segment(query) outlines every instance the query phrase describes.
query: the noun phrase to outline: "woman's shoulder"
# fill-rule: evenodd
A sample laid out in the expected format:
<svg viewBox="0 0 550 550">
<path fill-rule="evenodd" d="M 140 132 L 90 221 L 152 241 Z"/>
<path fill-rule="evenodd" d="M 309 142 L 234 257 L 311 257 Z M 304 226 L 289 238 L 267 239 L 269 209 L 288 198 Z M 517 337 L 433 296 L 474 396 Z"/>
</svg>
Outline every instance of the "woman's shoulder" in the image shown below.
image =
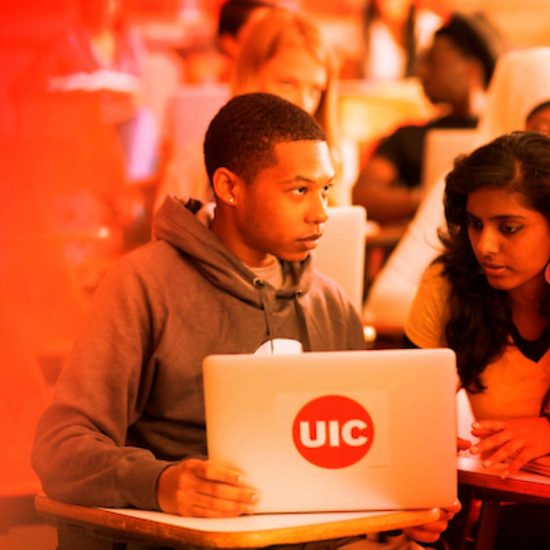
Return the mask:
<svg viewBox="0 0 550 550">
<path fill-rule="evenodd" d="M 437 260 L 433 262 L 425 269 L 420 282 L 420 287 L 423 285 L 428 285 L 431 287 L 442 290 L 448 290 L 450 286 L 449 280 L 445 277 L 444 272 L 444 267 L 441 262 Z"/>
<path fill-rule="evenodd" d="M 426 269 L 421 279 L 417 293 L 410 310 L 405 325 L 405 332 L 408 338 L 419 347 L 437 347 L 445 344 L 444 339 L 444 332 L 448 317 L 448 300 L 450 292 L 450 283 L 444 275 L 441 263 L 435 262 Z"/>
</svg>

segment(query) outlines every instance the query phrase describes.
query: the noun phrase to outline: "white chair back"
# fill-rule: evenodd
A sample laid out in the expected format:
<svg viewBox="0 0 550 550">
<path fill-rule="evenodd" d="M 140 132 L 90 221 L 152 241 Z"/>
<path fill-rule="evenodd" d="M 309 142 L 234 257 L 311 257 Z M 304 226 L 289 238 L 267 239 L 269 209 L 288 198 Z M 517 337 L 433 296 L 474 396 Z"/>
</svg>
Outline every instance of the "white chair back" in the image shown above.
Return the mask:
<svg viewBox="0 0 550 550">
<path fill-rule="evenodd" d="M 313 254 L 316 267 L 322 272 L 336 280 L 345 291 L 350 301 L 357 311 L 361 313 L 363 295 L 366 234 L 366 211 L 362 206 L 329 207 L 329 219 L 325 225 L 324 232 Z"/>
<path fill-rule="evenodd" d="M 427 190 L 437 181 L 453 168 L 454 159 L 460 154 L 467 153 L 474 149 L 477 144 L 476 140 L 477 134 L 476 129 L 471 129 L 459 128 L 461 129 L 434 128 L 427 132 L 424 152 L 422 178 L 422 186 Z"/>
</svg>

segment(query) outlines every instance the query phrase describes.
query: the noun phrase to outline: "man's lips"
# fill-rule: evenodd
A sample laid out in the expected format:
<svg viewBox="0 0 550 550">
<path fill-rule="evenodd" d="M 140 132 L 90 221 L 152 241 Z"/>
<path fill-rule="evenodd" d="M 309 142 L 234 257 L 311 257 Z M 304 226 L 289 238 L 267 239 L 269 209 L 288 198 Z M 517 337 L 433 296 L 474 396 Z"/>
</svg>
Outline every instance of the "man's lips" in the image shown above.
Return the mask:
<svg viewBox="0 0 550 550">
<path fill-rule="evenodd" d="M 319 233 L 315 233 L 317 234 L 314 234 L 298 239 L 300 241 L 316 241 L 323 235 Z"/>
<path fill-rule="evenodd" d="M 321 237 L 321 234 L 313 234 L 296 240 L 308 249 L 312 249 L 316 247 L 318 239 Z"/>
</svg>

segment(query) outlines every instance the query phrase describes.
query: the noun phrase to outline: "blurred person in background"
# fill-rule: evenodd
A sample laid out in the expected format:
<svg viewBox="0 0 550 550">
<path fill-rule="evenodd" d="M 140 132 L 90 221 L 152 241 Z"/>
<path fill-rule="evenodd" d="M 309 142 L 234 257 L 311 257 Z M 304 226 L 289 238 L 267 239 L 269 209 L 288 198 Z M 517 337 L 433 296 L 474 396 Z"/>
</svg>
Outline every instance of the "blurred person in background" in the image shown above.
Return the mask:
<svg viewBox="0 0 550 550">
<path fill-rule="evenodd" d="M 426 133 L 433 128 L 474 128 L 484 108 L 486 89 L 490 81 L 500 47 L 496 32 L 483 15 L 469 16 L 455 14 L 435 32 L 433 43 L 419 64 L 418 71 L 426 96 L 436 105 L 442 105 L 445 114 L 424 124 L 402 126 L 380 142 L 362 170 L 353 190 L 353 202 L 366 208 L 370 219 L 384 224 L 405 222 L 412 217 L 420 202 L 423 192 L 420 187 L 423 152 Z"/>
<path fill-rule="evenodd" d="M 337 173 L 337 178 L 330 200 L 331 204 L 349 204 L 349 190 L 356 173 L 356 165 L 342 161 L 345 157 L 337 123 L 336 98 L 337 67 L 333 52 L 323 39 L 319 30 L 306 16 L 295 11 L 277 9 L 270 11 L 251 25 L 243 37 L 240 53 L 236 60 L 231 90 L 233 95 L 251 92 L 266 92 L 281 96 L 299 106 L 314 117 L 324 129 Z M 162 203 L 166 195 L 173 194 L 182 197 L 189 196 L 204 201 L 212 201 L 212 192 L 202 162 L 202 153 L 198 143 L 176 152 L 155 199 L 156 208 Z"/>
<path fill-rule="evenodd" d="M 365 44 L 363 70 L 364 78 L 370 81 L 394 80 L 414 76 L 416 71 L 416 61 L 419 53 L 428 47 L 434 33 L 442 24 L 441 16 L 433 11 L 422 7 L 422 2 L 414 2 L 410 0 L 370 0 L 365 4 L 364 12 Z"/>
<path fill-rule="evenodd" d="M 50 347 L 67 348 L 99 280 L 112 261 L 135 243 L 128 238 L 143 220 L 142 194 L 130 183 L 128 159 L 124 151 L 122 135 L 123 128 L 136 112 L 136 87 L 140 53 L 121 20 L 117 4 L 81 0 L 67 5 L 62 24 L 50 28 L 46 15 L 28 14 L 29 44 L 40 44 L 14 79 L 10 91 L 16 106 L 16 134 L 9 144 L 9 152 L 4 163 L 3 213 L 4 263 L 9 292 L 23 314 L 28 315 L 39 352 Z M 47 17 L 61 18 L 61 14 L 53 13 Z"/>
<path fill-rule="evenodd" d="M 337 105 L 338 63 L 331 46 L 324 40 L 320 30 L 305 14 L 286 10 L 278 10 L 269 14 L 249 29 L 243 40 L 242 52 L 237 60 L 232 88 L 234 95 L 255 91 L 274 93 L 296 104 L 313 116 L 325 131 L 337 176 L 330 200 L 331 205 L 350 204 L 350 187 L 357 169 L 347 161 L 346 152 L 338 124 L 337 115 Z"/>
<path fill-rule="evenodd" d="M 142 81 L 145 59 L 145 48 L 137 31 L 129 21 L 124 0 L 76 0 L 76 24 L 69 29 L 52 48 L 47 57 L 48 91 L 78 91 L 101 94 L 101 115 L 105 123 L 113 125 L 119 135 L 125 156 L 128 181 L 138 181 L 153 175 L 156 169 L 158 142 L 158 131 L 151 111 L 142 102 Z"/>
<path fill-rule="evenodd" d="M 219 15 L 216 39 L 217 46 L 225 60 L 225 67 L 220 76 L 220 81 L 230 82 L 232 77 L 234 65 L 239 53 L 243 37 L 248 27 L 271 10 L 282 3 L 275 0 L 228 0 L 222 4 Z"/>
<path fill-rule="evenodd" d="M 197 83 L 220 84 L 219 95 L 223 95 L 233 76 L 234 66 L 240 47 L 245 29 L 247 28 L 277 5 L 276 0 L 228 0 L 223 2 L 219 10 L 215 41 L 215 51 L 187 53 L 185 60 L 188 74 L 195 75 L 186 81 L 192 85 Z M 177 132 L 175 104 L 168 104 L 167 128 L 164 129 L 163 162 L 163 178 L 156 192 L 153 210 L 157 209 L 165 195 L 169 193 L 186 193 L 203 200 L 212 199 L 202 162 L 201 143 L 177 143 L 175 136 Z"/>
<path fill-rule="evenodd" d="M 47 116 L 49 125 L 65 111 L 68 117 L 74 117 L 73 124 L 77 125 L 75 140 L 88 139 L 92 150 L 96 150 L 107 157 L 106 164 L 113 170 L 109 175 L 117 180 L 108 182 L 96 175 L 107 170 L 100 165 L 87 169 L 82 166 L 82 178 L 72 184 L 80 190 L 88 189 L 102 205 L 95 209 L 98 213 L 103 207 L 107 216 L 112 218 L 113 230 L 121 233 L 124 248 L 131 248 L 143 240 L 147 225 L 146 199 L 142 190 L 156 177 L 159 152 L 158 128 L 151 109 L 143 103 L 143 76 L 145 49 L 136 28 L 130 22 L 127 8 L 123 0 L 76 0 L 72 5 L 72 20 L 47 47 L 23 80 L 25 88 L 30 89 L 44 101 L 56 104 L 55 113 Z M 119 162 L 116 157 L 122 158 L 122 174 L 114 174 L 114 165 Z M 110 134 L 108 139 L 100 142 L 99 133 Z M 94 180 L 90 187 L 83 183 L 89 177 Z M 71 124 L 67 119 L 62 124 Z"/>
<path fill-rule="evenodd" d="M 87 308 L 89 295 L 106 267 L 121 248 L 121 237 L 116 227 L 112 197 L 120 190 L 125 178 L 124 157 L 116 131 L 101 122 L 97 105 L 81 92 L 62 93 L 50 90 L 49 54 L 58 40 L 77 24 L 73 4 L 62 0 L 47 2 L 35 0 L 10 11 L 7 25 L 3 28 L 1 44 L 3 92 L 11 119 L 1 118 L 9 127 L 9 138 L 1 142 L 0 183 L 0 345 L 3 352 L 0 398 L 0 436 L 11 444 L 2 454 L 1 497 L 29 498 L 40 489 L 40 483 L 30 467 L 30 450 L 37 419 L 51 398 L 49 384 L 57 375 Z M 0 521 L 0 531 L 14 519 L 20 520 L 21 509 L 9 505 Z"/>
<path fill-rule="evenodd" d="M 375 280 L 369 292 L 363 313 L 363 322 L 399 327 L 403 326 L 423 272 L 441 251 L 437 230 L 444 224 L 443 203 L 444 180 L 442 176 L 431 188 L 398 245 Z M 546 108 L 550 99 L 550 48 L 532 48 L 504 53 L 498 60 L 488 94 L 485 112 L 480 121 L 476 143 L 482 144 L 503 134 L 522 129 L 550 133 L 550 110 Z"/>
<path fill-rule="evenodd" d="M 247 28 L 273 8 L 290 6 L 292 2 L 283 0 L 225 0 L 212 15 L 212 29 L 207 38 L 196 40 L 189 38 L 188 51 L 185 52 L 185 81 L 190 84 L 225 84 L 231 81 L 236 57 L 240 49 L 242 38 Z M 204 23 L 194 20 L 193 24 L 198 28 L 204 29 Z M 195 5 L 190 3 L 193 7 L 189 9 L 194 12 L 198 9 Z"/>
</svg>

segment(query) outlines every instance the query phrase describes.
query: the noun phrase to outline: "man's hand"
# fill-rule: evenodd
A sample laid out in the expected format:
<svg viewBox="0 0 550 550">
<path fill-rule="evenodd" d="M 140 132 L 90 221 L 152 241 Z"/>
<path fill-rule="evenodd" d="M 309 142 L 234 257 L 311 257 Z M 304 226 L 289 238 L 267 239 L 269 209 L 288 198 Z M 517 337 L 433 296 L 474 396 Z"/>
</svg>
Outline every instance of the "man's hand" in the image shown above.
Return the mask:
<svg viewBox="0 0 550 550">
<path fill-rule="evenodd" d="M 533 459 L 550 453 L 550 423 L 545 417 L 534 417 L 507 421 L 489 420 L 477 421 L 472 426 L 472 434 L 481 440 L 470 449 L 471 454 L 482 455 L 483 465 L 489 467 L 495 464 L 510 462 L 500 477 L 505 478 L 516 472 L 525 464 Z"/>
<path fill-rule="evenodd" d="M 226 468 L 205 460 L 193 458 L 185 460 L 178 464 L 169 467 L 160 474 L 157 487 L 157 497 L 160 507 L 164 512 L 193 517 L 232 517 L 252 513 L 259 498 L 258 493 L 251 487 L 245 483 L 243 475 L 237 471 Z"/>
<path fill-rule="evenodd" d="M 436 521 L 421 525 L 404 529 L 404 533 L 410 538 L 419 542 L 426 543 L 433 543 L 437 541 L 442 533 L 446 530 L 449 522 L 460 510 L 461 508 L 459 501 L 455 501 L 455 503 L 449 508 L 439 510 L 440 514 L 439 518 Z"/>
</svg>

